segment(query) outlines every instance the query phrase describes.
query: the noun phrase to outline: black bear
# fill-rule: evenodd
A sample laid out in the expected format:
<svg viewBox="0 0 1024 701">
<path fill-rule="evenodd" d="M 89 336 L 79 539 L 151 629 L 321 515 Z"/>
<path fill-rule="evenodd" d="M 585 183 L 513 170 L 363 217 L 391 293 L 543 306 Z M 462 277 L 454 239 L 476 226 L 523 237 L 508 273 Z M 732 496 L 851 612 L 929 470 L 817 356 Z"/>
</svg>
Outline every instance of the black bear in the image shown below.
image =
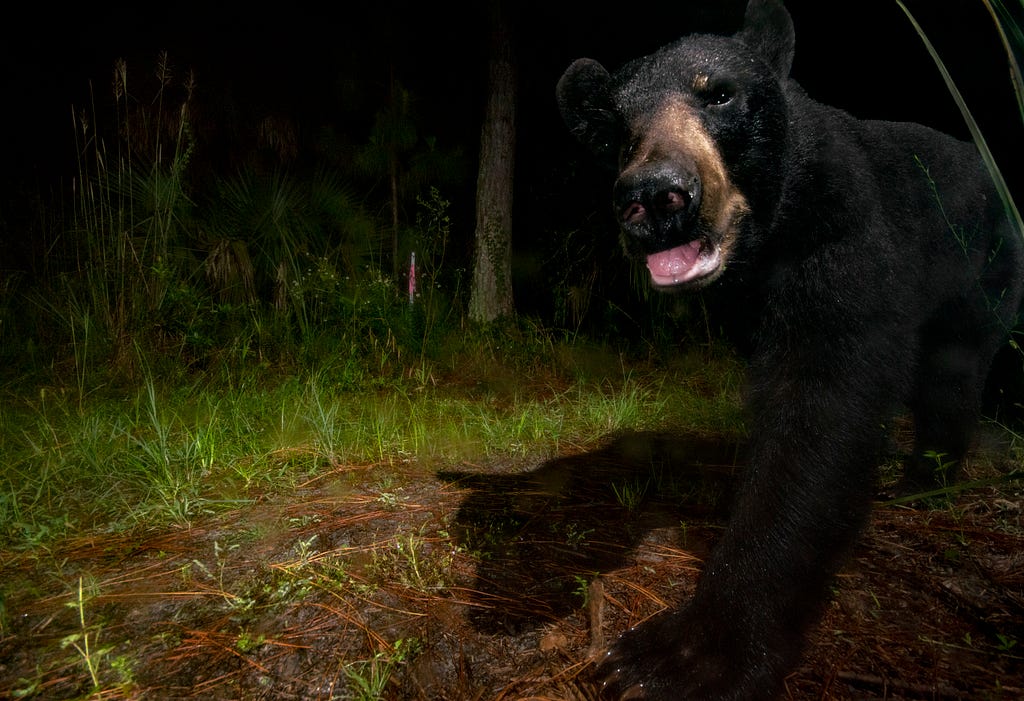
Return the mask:
<svg viewBox="0 0 1024 701">
<path fill-rule="evenodd" d="M 1016 322 L 1022 284 L 1022 243 L 974 146 L 916 124 L 861 120 L 810 99 L 789 76 L 795 46 L 791 17 L 778 0 L 750 0 L 742 29 L 732 37 L 690 35 L 610 74 L 597 62 L 582 58 L 571 65 L 557 84 L 558 106 L 571 133 L 619 170 L 611 194 L 626 254 L 648 268 L 652 285 L 667 290 L 705 288 L 749 350 L 749 453 L 728 526 L 708 560 L 692 602 L 623 634 L 597 668 L 608 696 L 633 699 L 753 699 L 773 697 L 800 654 L 804 634 L 818 617 L 832 578 L 869 514 L 876 467 L 886 443 L 884 425 L 902 404 L 914 413 L 916 447 L 907 464 L 906 481 L 916 485 L 934 478 L 935 454 L 954 462 L 968 450 L 990 361 Z"/>
</svg>

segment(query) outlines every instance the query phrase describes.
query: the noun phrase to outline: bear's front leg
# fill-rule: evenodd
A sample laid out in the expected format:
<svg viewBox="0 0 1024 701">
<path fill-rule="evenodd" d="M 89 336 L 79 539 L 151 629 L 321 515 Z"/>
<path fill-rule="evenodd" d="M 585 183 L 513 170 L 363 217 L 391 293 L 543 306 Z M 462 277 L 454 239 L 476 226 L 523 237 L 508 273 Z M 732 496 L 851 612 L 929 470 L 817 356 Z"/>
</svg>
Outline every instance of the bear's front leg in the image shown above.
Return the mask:
<svg viewBox="0 0 1024 701">
<path fill-rule="evenodd" d="M 829 584 L 868 514 L 875 464 L 882 437 L 878 418 L 887 383 L 843 370 L 829 379 L 798 373 L 779 378 L 779 364 L 765 363 L 772 370 L 770 380 L 755 381 L 751 397 L 753 425 L 749 466 L 742 481 L 728 527 L 706 565 L 693 600 L 683 609 L 666 613 L 625 633 L 611 648 L 598 667 L 598 678 L 608 698 L 657 701 L 749 699 L 771 699 L 779 690 L 786 675 L 798 661 L 806 631 L 816 621 L 829 590 Z"/>
</svg>

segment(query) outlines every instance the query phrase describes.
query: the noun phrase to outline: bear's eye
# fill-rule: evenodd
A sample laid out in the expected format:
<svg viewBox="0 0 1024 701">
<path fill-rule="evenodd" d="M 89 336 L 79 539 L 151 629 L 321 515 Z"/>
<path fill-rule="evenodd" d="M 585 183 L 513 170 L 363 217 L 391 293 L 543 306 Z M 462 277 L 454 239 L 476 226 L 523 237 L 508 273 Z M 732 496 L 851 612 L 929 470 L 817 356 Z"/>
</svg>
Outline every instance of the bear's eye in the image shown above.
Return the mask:
<svg viewBox="0 0 1024 701">
<path fill-rule="evenodd" d="M 725 84 L 716 84 L 708 87 L 703 96 L 706 105 L 711 106 L 722 106 L 727 104 L 732 101 L 735 95 L 735 91 L 731 85 Z"/>
</svg>

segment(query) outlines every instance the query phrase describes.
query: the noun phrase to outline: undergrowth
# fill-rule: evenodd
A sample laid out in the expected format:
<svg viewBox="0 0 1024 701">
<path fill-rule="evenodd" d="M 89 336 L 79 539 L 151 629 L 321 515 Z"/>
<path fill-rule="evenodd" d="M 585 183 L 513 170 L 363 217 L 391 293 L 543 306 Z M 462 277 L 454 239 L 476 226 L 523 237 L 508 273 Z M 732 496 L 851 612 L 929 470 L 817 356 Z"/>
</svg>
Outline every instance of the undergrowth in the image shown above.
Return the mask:
<svg viewBox="0 0 1024 701">
<path fill-rule="evenodd" d="M 545 456 L 622 431 L 656 429 L 683 423 L 697 430 L 742 432 L 738 402 L 739 362 L 727 354 L 709 364 L 706 358 L 681 359 L 668 369 L 652 361 L 628 371 L 615 350 L 578 343 L 568 347 L 529 330 L 535 337 L 525 345 L 548 350 L 541 355 L 497 344 L 509 334 L 461 342 L 447 361 L 418 361 L 406 370 L 382 375 L 362 366 L 358 381 L 345 357 L 310 368 L 253 366 L 160 374 L 139 360 L 145 373 L 135 380 L 115 377 L 83 394 L 77 384 L 29 383 L 6 387 L 0 409 L 0 447 L 6 457 L 0 469 L 0 536 L 9 548 L 43 547 L 54 539 L 98 529 L 108 532 L 164 524 L 187 525 L 197 517 L 238 506 L 265 492 L 283 489 L 339 464 L 415 461 L 427 468 L 442 461 L 472 460 L 500 456 Z"/>
</svg>

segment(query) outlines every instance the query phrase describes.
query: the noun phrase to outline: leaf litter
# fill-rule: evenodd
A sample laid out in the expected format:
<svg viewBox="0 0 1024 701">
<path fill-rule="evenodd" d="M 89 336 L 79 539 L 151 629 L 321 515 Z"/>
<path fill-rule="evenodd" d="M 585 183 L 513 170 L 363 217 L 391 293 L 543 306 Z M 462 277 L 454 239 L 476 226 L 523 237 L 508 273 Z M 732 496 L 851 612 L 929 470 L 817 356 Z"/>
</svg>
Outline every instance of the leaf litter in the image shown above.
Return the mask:
<svg viewBox="0 0 1024 701">
<path fill-rule="evenodd" d="M 200 699 L 591 700 L 600 697 L 591 677 L 594 660 L 618 633 L 689 599 L 704 559 L 722 530 L 741 449 L 734 442 L 703 436 L 635 432 L 547 460 L 498 459 L 482 464 L 435 465 L 397 464 L 337 465 L 288 493 L 262 496 L 233 510 L 196 519 L 189 526 L 119 534 L 94 533 L 55 544 L 41 552 L 0 552 L 5 582 L 0 643 L 0 696 L 7 698 Z M 802 663 L 787 680 L 783 699 L 1016 699 L 1024 697 L 1024 485 L 1010 481 L 967 491 L 952 501 L 878 507 L 850 560 L 835 581 L 833 599 L 810 639 Z M 1004 458 L 981 455 L 965 467 L 969 478 L 1010 472 Z"/>
</svg>

